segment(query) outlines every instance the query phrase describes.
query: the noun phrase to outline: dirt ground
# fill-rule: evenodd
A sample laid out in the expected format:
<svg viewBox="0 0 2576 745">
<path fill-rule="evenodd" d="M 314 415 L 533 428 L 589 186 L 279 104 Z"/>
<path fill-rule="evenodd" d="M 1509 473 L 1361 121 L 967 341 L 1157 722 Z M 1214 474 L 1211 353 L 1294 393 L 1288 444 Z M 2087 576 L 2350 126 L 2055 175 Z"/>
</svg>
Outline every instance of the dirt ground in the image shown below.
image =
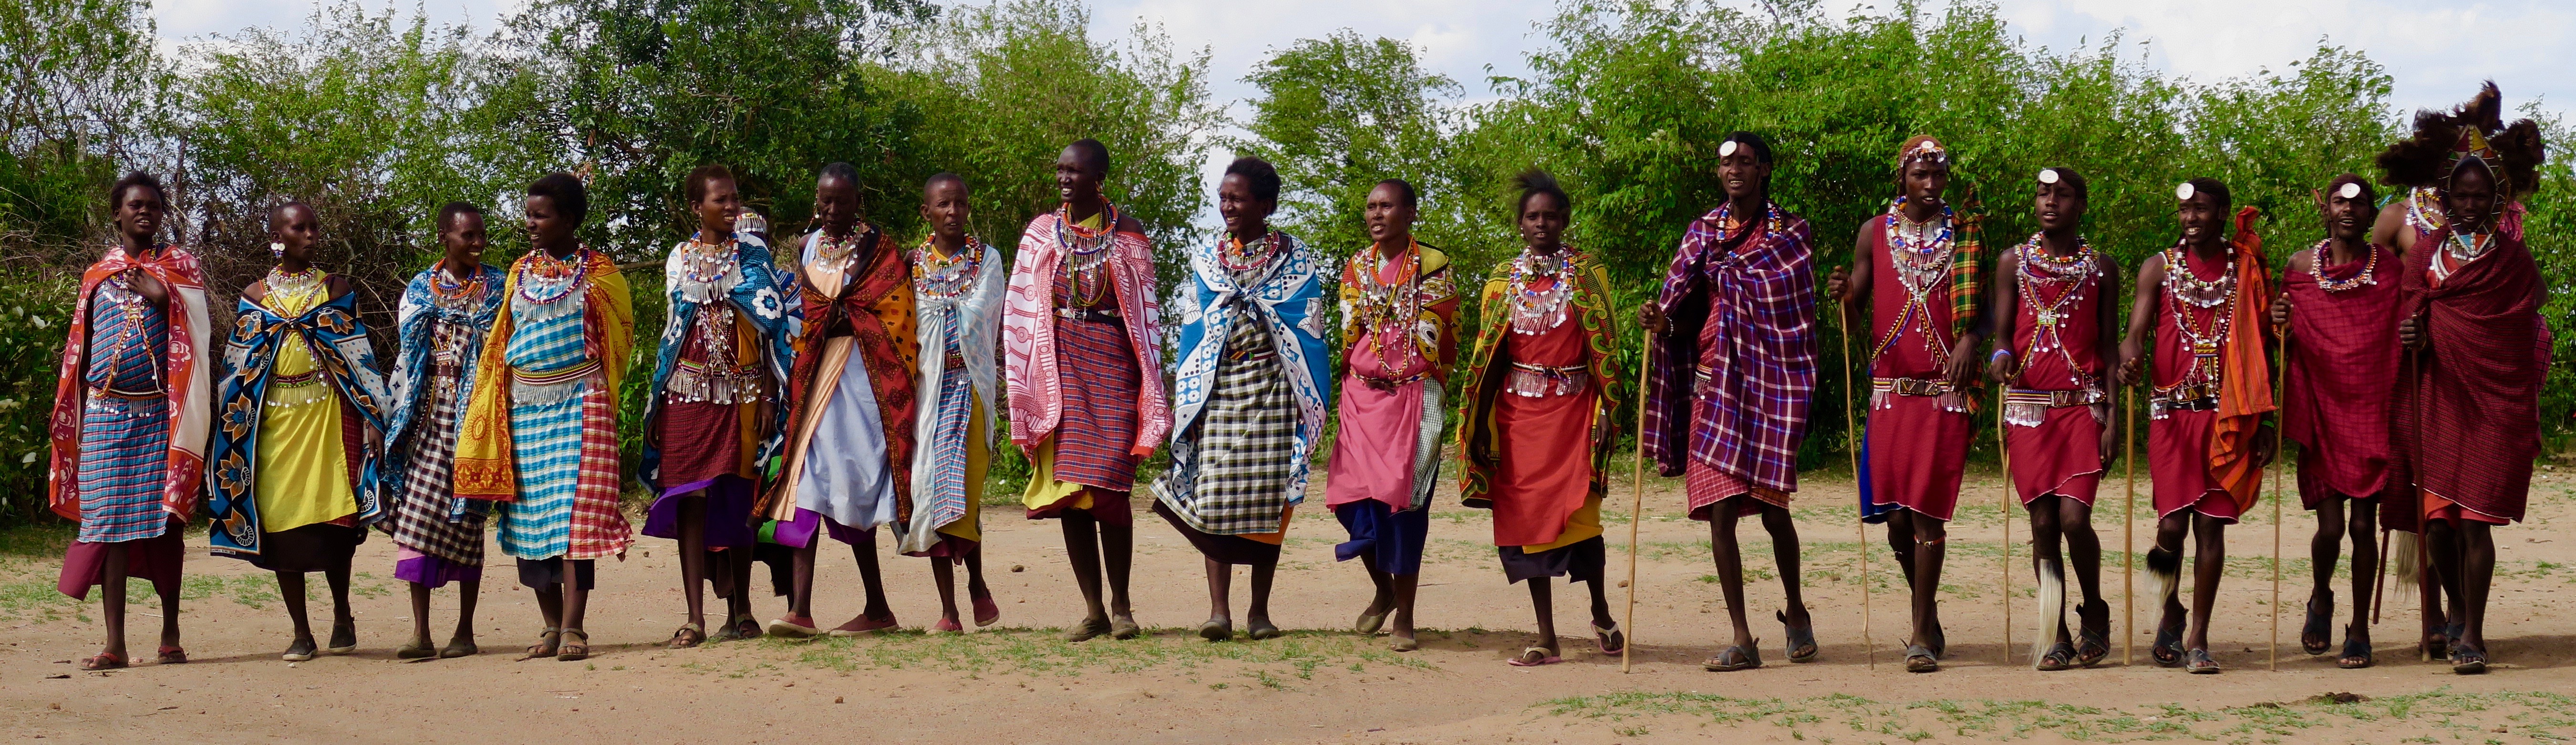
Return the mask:
<svg viewBox="0 0 2576 745">
<path fill-rule="evenodd" d="M 1403 655 L 1347 631 L 1369 594 L 1363 570 L 1331 559 L 1342 529 L 1315 508 L 1293 524 L 1272 607 L 1285 639 L 1208 644 L 1190 634 L 1207 607 L 1199 557 L 1161 521 L 1139 512 L 1134 604 L 1150 638 L 1065 644 L 1055 632 L 1080 614 L 1055 524 L 1022 520 L 1008 507 L 988 511 L 986 561 L 1003 620 L 962 636 L 923 636 L 938 610 L 926 560 L 886 556 L 887 581 L 903 634 L 803 643 L 764 639 L 672 652 L 659 647 L 683 615 L 672 542 L 644 539 L 623 563 L 603 562 L 588 624 L 598 653 L 590 662 L 516 661 L 540 624 L 535 607 L 504 564 L 481 596 L 479 657 L 411 663 L 392 658 L 411 627 L 405 586 L 391 579 L 393 547 L 379 535 L 361 549 L 355 603 L 362 649 L 350 656 L 281 663 L 289 628 L 271 578 L 236 560 L 207 558 L 196 535 L 183 607 L 190 664 L 84 674 L 69 663 L 98 649 L 97 608 L 53 593 L 56 557 L 27 547 L 0 564 L 0 725 L 9 737 L 80 741 L 587 742 L 1018 742 L 1633 743 L 1728 739 L 1859 744 L 1930 740 L 2519 743 L 2576 737 L 2576 621 L 2568 620 L 2576 543 L 2558 544 L 2554 521 L 2576 518 L 2576 482 L 2549 468 L 2533 491 L 2532 521 L 2498 532 L 2501 556 L 2489 624 L 2494 673 L 2469 678 L 2414 660 L 2412 594 L 2391 601 L 2377 632 L 2380 666 L 2345 672 L 2296 648 L 2311 517 L 2289 510 L 2280 663 L 2269 672 L 2272 522 L 2268 504 L 2235 530 L 2212 642 L 2225 674 L 2193 677 L 2146 662 L 2150 606 L 2138 606 L 2137 665 L 2040 674 L 2028 667 L 2033 595 L 2025 522 L 2013 525 L 2011 662 L 2006 659 L 1998 482 L 1972 474 L 1952 538 L 1943 609 L 1952 655 L 1941 673 L 1909 676 L 1899 665 L 1903 602 L 1883 547 L 1869 556 L 1875 669 L 1862 643 L 1861 588 L 1849 478 L 1810 474 L 1797 513 L 1822 661 L 1788 665 L 1773 612 L 1783 603 L 1767 541 L 1756 522 L 1744 524 L 1751 609 L 1768 668 L 1720 675 L 1701 670 L 1727 628 L 1702 525 L 1680 516 L 1677 479 L 1648 481 L 1630 674 L 1583 639 L 1584 595 L 1559 585 L 1555 597 L 1567 662 L 1528 670 L 1505 665 L 1534 629 L 1526 591 L 1502 581 L 1484 515 L 1442 498 L 1420 592 L 1423 650 Z M 846 553 L 826 555 L 817 607 L 827 625 L 857 613 L 860 583 Z M 1627 489 L 1610 512 L 1613 611 L 1622 603 Z M 2108 548 L 2121 545 L 2117 480 L 2096 519 Z M 138 603 L 131 644 L 148 658 L 159 608 Z M 442 643 L 457 609 L 454 587 L 438 591 L 432 624 Z M 2114 554 L 2104 577 L 2117 625 L 2121 583 Z M 780 614 L 785 603 L 763 595 L 756 605 L 763 620 Z M 1238 617 L 1249 582 L 1235 581 Z"/>
</svg>

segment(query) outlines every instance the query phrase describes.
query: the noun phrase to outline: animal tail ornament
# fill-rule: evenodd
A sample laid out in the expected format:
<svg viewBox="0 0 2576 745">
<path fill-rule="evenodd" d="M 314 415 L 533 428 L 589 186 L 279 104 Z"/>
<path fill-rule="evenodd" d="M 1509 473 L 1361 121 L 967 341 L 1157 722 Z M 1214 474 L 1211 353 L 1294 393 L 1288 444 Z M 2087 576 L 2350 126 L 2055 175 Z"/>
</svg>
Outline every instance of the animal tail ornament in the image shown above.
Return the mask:
<svg viewBox="0 0 2576 745">
<path fill-rule="evenodd" d="M 2035 634 L 2031 651 L 2034 668 L 2057 645 L 2065 640 L 2059 635 L 2063 629 L 2063 617 L 2066 599 L 2062 565 L 2055 561 L 2039 560 L 2036 564 L 2040 607 L 2037 619 L 2040 627 Z"/>
<path fill-rule="evenodd" d="M 2178 552 L 2156 547 L 2149 550 L 2144 558 L 2149 576 L 2149 595 L 2161 610 L 2177 597 L 2181 567 L 2181 556 Z"/>
<path fill-rule="evenodd" d="M 2391 593 L 2403 598 L 2409 592 L 2415 591 L 2422 579 L 2423 564 L 2420 556 L 2419 543 L 2422 537 L 2416 532 L 2394 531 L 2392 546 L 2388 549 L 2389 557 L 2394 563 L 2392 574 L 2397 586 Z"/>
</svg>

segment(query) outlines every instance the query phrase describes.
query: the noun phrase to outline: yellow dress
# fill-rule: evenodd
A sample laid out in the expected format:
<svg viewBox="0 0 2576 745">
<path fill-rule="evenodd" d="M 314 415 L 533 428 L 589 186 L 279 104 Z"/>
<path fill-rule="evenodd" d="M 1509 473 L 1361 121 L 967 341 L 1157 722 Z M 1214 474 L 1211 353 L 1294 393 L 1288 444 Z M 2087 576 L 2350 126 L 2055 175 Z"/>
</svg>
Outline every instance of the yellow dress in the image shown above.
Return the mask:
<svg viewBox="0 0 2576 745">
<path fill-rule="evenodd" d="M 278 345 L 265 394 L 257 445 L 254 499 L 263 532 L 274 533 L 354 515 L 358 511 L 346 458 L 340 396 L 320 371 L 309 340 L 299 333 L 288 333 Z M 328 293 L 327 276 L 321 289 L 297 298 L 273 291 L 261 301 L 280 317 L 297 318 L 323 301 Z"/>
<path fill-rule="evenodd" d="M 965 513 L 957 519 L 936 529 L 938 533 L 980 543 L 980 515 L 984 480 L 989 468 L 990 448 L 987 443 L 988 429 L 985 419 L 985 408 L 979 396 L 973 396 L 966 445 Z"/>
</svg>

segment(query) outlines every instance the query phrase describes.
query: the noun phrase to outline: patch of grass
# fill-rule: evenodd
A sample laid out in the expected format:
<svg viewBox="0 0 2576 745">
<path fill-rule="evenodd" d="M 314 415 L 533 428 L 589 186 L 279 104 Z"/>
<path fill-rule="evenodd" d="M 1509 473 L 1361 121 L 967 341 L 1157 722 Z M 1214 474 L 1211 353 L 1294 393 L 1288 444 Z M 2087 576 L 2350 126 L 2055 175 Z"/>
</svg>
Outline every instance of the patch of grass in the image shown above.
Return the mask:
<svg viewBox="0 0 2576 745">
<path fill-rule="evenodd" d="M 1175 629 L 1165 629 L 1136 640 L 1119 641 L 1104 638 L 1078 643 L 1062 641 L 1059 629 L 1017 628 L 963 635 L 929 635 L 918 632 L 892 633 L 869 638 L 845 638 L 810 641 L 762 640 L 762 644 L 796 653 L 796 663 L 845 671 L 873 669 L 925 669 L 977 674 L 1016 673 L 1071 676 L 1094 670 L 1122 674 L 1160 667 L 1198 668 L 1230 665 L 1268 688 L 1284 687 L 1279 675 L 1311 680 L 1329 665 L 1360 673 L 1370 665 L 1423 670 L 1436 669 L 1428 662 L 1387 650 L 1374 641 L 1339 632 L 1293 631 L 1276 640 L 1210 643 Z"/>
<path fill-rule="evenodd" d="M 2549 691 L 2462 693 L 2446 688 L 2373 700 L 2341 694 L 2212 710 L 2170 704 L 2111 709 L 2035 701 L 1935 700 L 1906 703 L 1880 702 L 1845 694 L 1799 699 L 1741 698 L 1699 693 L 1622 693 L 1557 699 L 1534 705 L 1550 715 L 1622 722 L 1647 716 L 1683 716 L 1722 726 L 1764 723 L 1790 730 L 1792 739 L 1806 740 L 1804 727 L 1838 723 L 1855 733 L 1915 741 L 1947 736 L 1988 740 L 2027 739 L 2040 736 L 2082 741 L 2200 740 L 2236 743 L 2274 742 L 2303 734 L 2348 740 L 2352 734 L 2308 732 L 2314 730 L 2399 727 L 2407 731 L 2432 731 L 2454 741 L 2491 741 L 2488 728 L 2508 721 L 2513 734 L 2545 742 L 2565 741 L 2576 734 L 2576 697 Z M 2444 739 L 2425 735 L 2395 741 L 2432 744 Z M 1624 737 L 1635 724 L 1613 728 Z"/>
</svg>

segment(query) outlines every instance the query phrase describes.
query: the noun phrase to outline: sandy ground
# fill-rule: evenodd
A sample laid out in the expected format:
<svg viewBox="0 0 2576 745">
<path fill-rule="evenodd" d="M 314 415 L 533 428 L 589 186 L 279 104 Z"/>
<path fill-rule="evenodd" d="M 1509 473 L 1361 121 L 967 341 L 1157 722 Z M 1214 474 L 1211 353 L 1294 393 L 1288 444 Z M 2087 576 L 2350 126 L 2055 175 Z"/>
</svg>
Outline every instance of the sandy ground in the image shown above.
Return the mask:
<svg viewBox="0 0 2576 745">
<path fill-rule="evenodd" d="M 55 560 L 39 554 L 0 558 L 0 726 L 9 737 L 83 741 L 453 741 L 818 742 L 855 737 L 894 742 L 1671 742 L 1728 739 L 1867 743 L 1977 739 L 2078 740 L 2197 739 L 2230 742 L 2528 742 L 2576 736 L 2576 621 L 2569 618 L 2576 541 L 2558 544 L 2554 521 L 2576 517 L 2576 481 L 2545 470 L 2529 523 L 2500 531 L 2501 563 L 2489 626 L 2496 672 L 2468 679 L 2413 659 L 2411 594 L 2390 603 L 2379 631 L 2380 667 L 2348 672 L 2297 652 L 2298 609 L 2310 571 L 2304 558 L 2286 562 L 2279 671 L 2269 671 L 2272 524 L 2268 505 L 2235 530 L 2212 643 L 2226 674 L 2196 677 L 2146 664 L 2148 606 L 2139 605 L 2136 665 L 2042 674 L 2028 669 L 2033 600 L 2025 523 L 2014 524 L 2012 661 L 2005 661 L 1998 483 L 1972 474 L 1953 539 L 1943 607 L 1953 654 L 1942 673 L 1909 676 L 1896 659 L 1905 620 L 1884 549 L 1870 555 L 1875 669 L 1862 646 L 1861 592 L 1848 479 L 1811 474 L 1797 512 L 1822 661 L 1787 665 L 1773 613 L 1783 601 L 1759 524 L 1744 524 L 1754 622 L 1769 668 L 1723 675 L 1700 670 L 1727 628 L 1702 525 L 1680 517 L 1677 480 L 1650 480 L 1642 531 L 1633 673 L 1569 637 L 1565 664 L 1524 670 L 1505 665 L 1534 629 L 1526 591 L 1501 580 L 1482 512 L 1440 507 L 1420 594 L 1424 649 L 1401 655 L 1346 631 L 1369 594 L 1362 569 L 1331 560 L 1342 529 L 1315 508 L 1293 525 L 1272 607 L 1289 638 L 1210 645 L 1189 634 L 1207 608 L 1199 557 L 1164 524 L 1140 512 L 1134 602 L 1149 639 L 1063 644 L 1054 631 L 1080 614 L 1055 523 L 1022 521 L 1008 508 L 990 510 L 986 561 L 1003 621 L 964 636 L 922 636 L 938 609 L 926 561 L 887 556 L 887 583 L 906 634 L 810 643 L 758 640 L 673 652 L 658 647 L 683 615 L 672 542 L 645 539 L 624 563 L 603 562 L 589 626 L 599 654 L 587 663 L 515 660 L 540 623 L 529 595 L 504 567 L 481 596 L 481 656 L 410 664 L 392 658 L 411 626 L 405 586 L 391 579 L 393 547 L 379 535 L 359 553 L 359 653 L 295 664 L 278 661 L 289 628 L 269 577 L 238 561 L 207 558 L 196 536 L 184 630 L 194 663 L 85 674 L 68 662 L 98 649 L 97 607 L 52 595 Z M 857 572 L 844 553 L 824 562 L 817 615 L 834 624 L 859 608 Z M 1625 509 L 1612 509 L 1613 608 L 1622 602 Z M 1560 629 L 1582 634 L 1584 596 L 1558 585 Z M 2110 547 L 2121 541 L 2116 481 L 2097 520 Z M 455 619 L 456 589 L 440 590 L 432 613 L 440 642 Z M 2301 557 L 2313 520 L 2292 509 L 2284 550 Z M 133 645 L 148 657 L 157 616 L 137 615 Z M 2105 579 L 2117 624 L 2121 585 L 2115 555 Z M 756 607 L 765 620 L 782 612 L 784 601 L 763 596 Z M 2342 704 L 2314 698 L 2332 691 L 2360 694 Z M 1237 578 L 1238 614 L 1249 583 Z"/>
</svg>

